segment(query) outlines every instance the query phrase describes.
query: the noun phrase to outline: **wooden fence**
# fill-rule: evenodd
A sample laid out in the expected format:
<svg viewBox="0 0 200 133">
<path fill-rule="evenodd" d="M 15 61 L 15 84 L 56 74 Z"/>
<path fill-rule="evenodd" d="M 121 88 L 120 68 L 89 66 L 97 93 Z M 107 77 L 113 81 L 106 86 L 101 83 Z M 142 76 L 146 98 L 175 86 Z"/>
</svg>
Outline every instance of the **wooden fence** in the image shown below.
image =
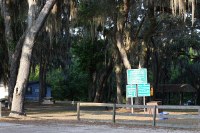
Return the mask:
<svg viewBox="0 0 200 133">
<path fill-rule="evenodd" d="M 77 105 L 77 120 L 82 120 L 80 119 L 87 120 L 91 120 L 86 118 L 80 118 L 85 114 L 94 115 L 96 111 L 96 116 L 107 115 L 112 117 L 106 121 L 110 122 L 117 123 L 146 125 L 159 126 L 185 128 L 191 128 L 200 129 L 200 106 L 178 106 L 172 105 L 174 106 L 162 105 L 130 105 L 122 104 L 102 103 L 88 103 L 78 102 Z M 145 109 L 146 111 L 145 113 L 141 113 L 135 112 L 134 113 L 128 112 L 130 113 L 124 112 L 119 112 L 115 109 L 119 109 L 120 108 L 132 108 L 135 110 L 141 110 Z M 132 118 L 137 116 L 138 120 L 119 119 L 123 116 L 126 116 L 126 118 Z M 108 111 L 98 110 L 97 106 L 98 107 L 102 107 L 109 108 L 111 109 Z M 96 107 L 95 111 L 90 111 L 86 109 L 83 109 L 86 107 Z M 169 111 L 171 112 L 167 114 L 159 113 L 157 112 L 161 110 L 165 111 Z M 148 117 L 148 120 L 144 119 L 143 122 L 140 122 L 140 118 L 138 117 L 142 117 L 144 118 Z M 178 116 L 176 113 L 173 112 L 178 112 Z M 91 118 L 90 116 L 86 116 L 86 117 Z M 193 111 L 192 113 L 187 111 Z M 98 119 L 94 120 L 98 122 Z M 118 117 L 117 119 L 115 118 Z"/>
</svg>

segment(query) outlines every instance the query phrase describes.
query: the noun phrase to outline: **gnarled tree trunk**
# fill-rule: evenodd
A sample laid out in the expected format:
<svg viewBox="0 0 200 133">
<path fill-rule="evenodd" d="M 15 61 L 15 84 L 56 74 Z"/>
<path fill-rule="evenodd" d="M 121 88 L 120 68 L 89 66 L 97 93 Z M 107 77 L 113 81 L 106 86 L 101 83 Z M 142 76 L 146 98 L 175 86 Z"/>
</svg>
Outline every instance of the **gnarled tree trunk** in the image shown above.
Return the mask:
<svg viewBox="0 0 200 133">
<path fill-rule="evenodd" d="M 24 44 L 23 42 L 22 52 L 21 56 L 19 69 L 17 79 L 16 84 L 14 89 L 12 106 L 10 116 L 14 116 L 25 115 L 24 108 L 23 110 L 24 100 L 24 94 L 26 87 L 27 82 L 29 75 L 30 64 L 33 46 L 37 35 L 40 30 L 42 27 L 48 15 L 56 1 L 57 0 L 48 0 L 41 11 L 38 17 L 31 27 L 29 29 L 25 37 Z"/>
<path fill-rule="evenodd" d="M 131 69 L 131 64 L 128 58 L 128 56 L 124 46 L 124 31 L 125 25 L 128 19 L 128 14 L 130 6 L 130 0 L 123 0 L 123 2 L 121 8 L 119 10 L 117 15 L 115 19 L 116 23 L 116 31 L 115 33 L 116 45 L 119 51 L 120 56 L 124 66 L 125 66 L 126 69 Z M 128 103 L 128 99 L 126 99 L 127 104 Z"/>
</svg>

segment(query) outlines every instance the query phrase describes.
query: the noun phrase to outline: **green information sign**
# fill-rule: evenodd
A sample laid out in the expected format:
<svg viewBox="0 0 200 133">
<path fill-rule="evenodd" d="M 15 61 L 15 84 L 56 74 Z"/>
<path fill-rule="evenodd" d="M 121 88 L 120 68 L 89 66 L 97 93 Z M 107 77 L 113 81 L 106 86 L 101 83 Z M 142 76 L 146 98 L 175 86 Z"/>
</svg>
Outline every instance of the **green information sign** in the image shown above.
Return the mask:
<svg viewBox="0 0 200 133">
<path fill-rule="evenodd" d="M 142 68 L 140 69 L 128 69 L 127 72 L 127 84 L 147 84 L 147 69 L 146 68 Z"/>
<path fill-rule="evenodd" d="M 138 97 L 146 96 L 150 96 L 150 84 L 140 84 L 136 85 L 138 86 Z"/>
<path fill-rule="evenodd" d="M 136 89 L 136 85 L 126 85 L 126 98 L 137 97 Z"/>
</svg>

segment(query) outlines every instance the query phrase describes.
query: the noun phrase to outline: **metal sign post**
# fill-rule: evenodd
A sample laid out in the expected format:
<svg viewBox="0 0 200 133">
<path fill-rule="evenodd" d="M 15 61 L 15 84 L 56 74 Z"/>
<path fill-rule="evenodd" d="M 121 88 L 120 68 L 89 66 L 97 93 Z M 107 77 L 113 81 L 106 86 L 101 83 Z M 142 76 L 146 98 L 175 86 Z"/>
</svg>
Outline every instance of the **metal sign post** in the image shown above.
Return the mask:
<svg viewBox="0 0 200 133">
<path fill-rule="evenodd" d="M 144 95 L 143 98 L 143 105 L 145 106 L 146 105 L 146 101 L 144 100 L 146 100 Z M 144 112 L 146 112 L 146 109 L 144 107 Z"/>
<path fill-rule="evenodd" d="M 126 98 L 131 98 L 131 105 L 133 105 L 133 97 L 137 97 L 137 85 L 126 85 Z M 132 106 L 131 109 L 132 115 L 134 111 Z"/>
<path fill-rule="evenodd" d="M 138 87 L 139 85 L 138 89 L 139 88 L 138 96 L 140 97 L 141 95 L 143 98 L 143 105 L 146 105 L 145 97 L 148 96 L 150 96 L 150 84 L 139 84 Z M 144 107 L 144 113 L 146 111 Z"/>
<path fill-rule="evenodd" d="M 133 101 L 133 97 L 131 97 L 131 105 L 133 106 Z M 131 112 L 133 115 L 134 111 L 133 107 L 132 107 L 131 108 Z"/>
<path fill-rule="evenodd" d="M 127 83 L 128 85 L 126 87 L 126 96 L 127 98 L 131 98 L 131 105 L 133 105 L 133 97 L 143 97 L 143 105 L 146 105 L 145 96 L 150 96 L 150 84 L 147 83 L 147 69 L 145 68 L 141 68 L 139 69 L 128 69 L 127 72 Z M 133 113 L 133 107 L 131 112 Z M 145 112 L 145 107 L 144 110 Z"/>
</svg>

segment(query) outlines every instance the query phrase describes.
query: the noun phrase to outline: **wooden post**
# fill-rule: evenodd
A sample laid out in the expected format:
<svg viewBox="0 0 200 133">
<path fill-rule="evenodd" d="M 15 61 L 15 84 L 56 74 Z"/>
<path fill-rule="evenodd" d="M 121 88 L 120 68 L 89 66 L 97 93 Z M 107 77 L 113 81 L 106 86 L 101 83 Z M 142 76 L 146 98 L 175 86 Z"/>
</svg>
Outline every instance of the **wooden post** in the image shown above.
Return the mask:
<svg viewBox="0 0 200 133">
<path fill-rule="evenodd" d="M 184 93 L 180 92 L 180 100 L 179 105 L 182 105 L 183 99 L 183 94 Z"/>
<path fill-rule="evenodd" d="M 2 117 L 2 106 L 0 101 L 0 117 Z"/>
<path fill-rule="evenodd" d="M 170 103 L 170 95 L 171 95 L 169 91 L 168 96 L 168 106 Z"/>
<path fill-rule="evenodd" d="M 112 114 L 113 118 L 112 116 L 112 122 L 115 123 L 115 119 L 116 111 L 116 104 L 114 102 L 113 107 L 113 116 Z"/>
<path fill-rule="evenodd" d="M 77 106 L 77 120 L 80 121 L 80 103 L 78 101 Z"/>
<path fill-rule="evenodd" d="M 198 113 L 199 118 L 198 121 L 198 127 L 200 130 L 200 108 L 199 106 Z"/>
<path fill-rule="evenodd" d="M 156 124 L 156 108 L 158 107 L 154 106 L 153 111 L 153 121 L 152 126 L 154 126 L 155 128 Z"/>
</svg>

